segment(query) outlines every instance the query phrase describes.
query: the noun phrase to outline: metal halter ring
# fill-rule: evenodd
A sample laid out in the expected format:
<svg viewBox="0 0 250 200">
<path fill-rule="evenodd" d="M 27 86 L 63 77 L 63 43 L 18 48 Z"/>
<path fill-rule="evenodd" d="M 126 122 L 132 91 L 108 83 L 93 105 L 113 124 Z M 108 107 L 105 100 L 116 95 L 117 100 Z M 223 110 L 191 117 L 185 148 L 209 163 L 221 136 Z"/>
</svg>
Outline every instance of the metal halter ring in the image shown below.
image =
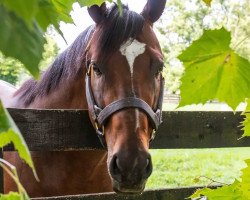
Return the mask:
<svg viewBox="0 0 250 200">
<path fill-rule="evenodd" d="M 99 134 L 102 136 L 106 135 L 105 134 L 105 128 L 103 124 L 102 129 L 103 130 L 99 131 Z M 100 130 L 100 129 L 97 122 L 94 123 L 95 127 L 95 130 Z"/>
</svg>

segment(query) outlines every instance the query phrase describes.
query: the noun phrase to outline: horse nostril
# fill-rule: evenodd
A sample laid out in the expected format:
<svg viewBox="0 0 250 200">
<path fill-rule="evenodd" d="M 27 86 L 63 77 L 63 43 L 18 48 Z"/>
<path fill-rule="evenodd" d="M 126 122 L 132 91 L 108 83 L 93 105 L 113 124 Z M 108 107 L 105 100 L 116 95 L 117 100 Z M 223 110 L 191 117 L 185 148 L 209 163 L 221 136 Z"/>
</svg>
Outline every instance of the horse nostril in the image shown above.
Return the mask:
<svg viewBox="0 0 250 200">
<path fill-rule="evenodd" d="M 140 155 L 129 161 L 129 160 L 122 157 L 117 157 L 120 155 L 114 154 L 110 162 L 109 167 L 110 174 L 114 180 L 115 180 L 120 183 L 125 181 L 129 181 L 130 183 L 135 182 L 139 182 L 146 179 L 151 175 L 152 171 L 152 166 L 151 155 L 147 154 Z"/>
<path fill-rule="evenodd" d="M 147 162 L 146 166 L 145 173 L 145 178 L 147 178 L 151 175 L 152 171 L 152 161 L 150 156 L 148 159 L 147 157 L 147 161 L 146 164 Z"/>
<path fill-rule="evenodd" d="M 121 182 L 121 171 L 119 167 L 118 158 L 116 155 L 114 155 L 110 163 L 110 172 L 113 178 L 119 182 Z"/>
</svg>

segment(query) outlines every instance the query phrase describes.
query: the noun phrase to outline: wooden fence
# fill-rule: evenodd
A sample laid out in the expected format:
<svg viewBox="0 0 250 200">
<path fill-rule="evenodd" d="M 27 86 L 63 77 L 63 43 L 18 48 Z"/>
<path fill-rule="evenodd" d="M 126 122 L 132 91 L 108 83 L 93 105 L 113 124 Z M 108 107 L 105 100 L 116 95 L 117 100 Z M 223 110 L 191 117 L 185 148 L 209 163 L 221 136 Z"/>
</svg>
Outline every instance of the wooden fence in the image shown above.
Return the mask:
<svg viewBox="0 0 250 200">
<path fill-rule="evenodd" d="M 163 112 L 163 119 L 164 123 L 160 126 L 155 139 L 151 144 L 151 148 L 158 149 L 193 148 L 209 148 L 232 147 L 245 147 L 250 145 L 250 138 L 245 138 L 238 140 L 242 134 L 242 130 L 239 126 L 241 121 L 243 120 L 243 116 L 238 112 L 221 112 L 217 111 L 201 112 L 197 111 L 193 112 L 179 111 Z M 23 135 L 31 151 L 48 151 L 73 149 L 77 150 L 92 149 L 100 149 L 102 148 L 89 120 L 87 110 L 43 110 L 21 109 L 8 109 L 11 115 L 17 124 Z M 183 199 L 191 194 L 197 187 L 179 188 L 160 190 L 147 191 L 138 197 L 126 197 L 117 195 L 113 193 L 84 195 L 61 197 L 45 198 L 48 199 L 76 199 L 91 199 L 95 200 L 104 199 L 110 200 L 137 199 L 163 200 L 168 199 Z M 2 189 L 2 173 L 0 170 L 0 193 Z M 12 151 L 13 147 L 9 145 L 4 150 Z"/>
</svg>

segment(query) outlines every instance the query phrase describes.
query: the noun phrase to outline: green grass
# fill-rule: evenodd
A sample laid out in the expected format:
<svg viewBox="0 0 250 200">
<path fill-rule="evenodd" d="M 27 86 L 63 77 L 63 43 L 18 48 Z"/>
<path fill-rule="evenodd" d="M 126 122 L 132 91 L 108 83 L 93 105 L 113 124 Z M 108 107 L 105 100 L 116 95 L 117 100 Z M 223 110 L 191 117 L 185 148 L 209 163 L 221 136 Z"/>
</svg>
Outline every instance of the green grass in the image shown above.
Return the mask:
<svg viewBox="0 0 250 200">
<path fill-rule="evenodd" d="M 239 178 L 241 174 L 240 169 L 245 167 L 244 159 L 250 158 L 250 148 L 223 148 L 219 149 L 182 149 L 160 150 L 151 150 L 154 168 L 151 176 L 148 181 L 146 188 L 148 189 L 163 188 L 178 187 L 183 186 L 206 185 L 210 184 L 212 179 L 221 183 L 229 184 L 233 182 L 235 178 Z M 220 184 L 215 182 L 214 184 Z M 202 177 L 198 179 L 198 177 Z"/>
</svg>

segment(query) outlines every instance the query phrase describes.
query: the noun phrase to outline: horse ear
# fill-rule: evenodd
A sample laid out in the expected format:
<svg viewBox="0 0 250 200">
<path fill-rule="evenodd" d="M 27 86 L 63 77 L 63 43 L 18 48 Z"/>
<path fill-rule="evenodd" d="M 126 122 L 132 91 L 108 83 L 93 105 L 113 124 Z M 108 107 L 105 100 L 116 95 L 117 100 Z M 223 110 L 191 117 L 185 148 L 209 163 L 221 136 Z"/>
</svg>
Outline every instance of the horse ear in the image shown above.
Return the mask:
<svg viewBox="0 0 250 200">
<path fill-rule="evenodd" d="M 157 21 L 160 17 L 162 14 L 165 7 L 166 1 L 167 0 L 148 0 L 141 14 L 142 14 L 143 17 L 153 23 Z"/>
<path fill-rule="evenodd" d="M 98 24 L 99 23 L 104 19 L 104 14 L 106 11 L 106 6 L 105 2 L 99 7 L 98 5 L 94 5 L 88 8 L 88 12 L 90 16 L 93 20 L 94 22 Z"/>
</svg>

